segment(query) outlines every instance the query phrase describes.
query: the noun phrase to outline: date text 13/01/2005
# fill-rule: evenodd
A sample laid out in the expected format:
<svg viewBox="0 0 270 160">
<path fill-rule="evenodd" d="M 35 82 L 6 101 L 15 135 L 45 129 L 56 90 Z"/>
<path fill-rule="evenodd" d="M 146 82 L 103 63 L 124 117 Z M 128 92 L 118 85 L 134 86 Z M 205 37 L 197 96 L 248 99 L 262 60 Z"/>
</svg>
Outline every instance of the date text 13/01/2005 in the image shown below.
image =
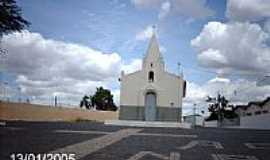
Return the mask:
<svg viewBox="0 0 270 160">
<path fill-rule="evenodd" d="M 41 154 L 27 153 L 22 154 L 22 153 L 14 153 L 10 155 L 11 160 L 76 160 L 75 158 L 75 154 L 56 153 Z"/>
</svg>

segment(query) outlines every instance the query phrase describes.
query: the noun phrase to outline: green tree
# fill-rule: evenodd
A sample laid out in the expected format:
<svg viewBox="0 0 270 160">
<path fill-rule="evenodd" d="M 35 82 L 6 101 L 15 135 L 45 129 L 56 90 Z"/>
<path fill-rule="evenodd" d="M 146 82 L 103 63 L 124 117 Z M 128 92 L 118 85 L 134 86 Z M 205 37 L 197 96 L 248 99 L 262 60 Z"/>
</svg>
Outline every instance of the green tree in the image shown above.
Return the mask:
<svg viewBox="0 0 270 160">
<path fill-rule="evenodd" d="M 229 102 L 224 96 L 218 95 L 216 98 L 208 97 L 207 102 L 215 102 L 210 104 L 208 109 L 210 113 L 210 115 L 206 120 L 210 121 L 211 120 L 218 120 L 220 115 L 220 119 L 222 122 L 223 118 L 231 119 L 239 117 L 238 116 L 235 112 L 235 107 L 234 109 L 233 105 L 229 105 Z"/>
<path fill-rule="evenodd" d="M 96 93 L 92 96 L 91 97 L 91 101 L 92 105 L 96 107 L 97 110 L 105 110 L 116 111 L 117 109 L 117 108 L 113 101 L 113 95 L 112 95 L 110 90 L 106 89 L 102 88 L 104 87 L 99 87 L 98 89 L 97 87 Z"/>
<path fill-rule="evenodd" d="M 90 109 L 91 105 L 90 97 L 89 96 L 85 95 L 80 102 L 80 106 L 82 109 L 85 105 L 86 109 Z"/>
<path fill-rule="evenodd" d="M 0 0 L 0 37 L 4 36 L 3 35 L 3 34 L 7 34 L 14 31 L 20 31 L 29 26 L 31 24 L 21 16 L 21 8 L 18 7 L 15 0 Z"/>
<path fill-rule="evenodd" d="M 209 117 L 206 118 L 206 121 L 217 120 L 218 120 L 218 103 L 213 103 L 215 104 L 209 104 L 209 106 L 208 110 L 210 113 Z"/>
</svg>

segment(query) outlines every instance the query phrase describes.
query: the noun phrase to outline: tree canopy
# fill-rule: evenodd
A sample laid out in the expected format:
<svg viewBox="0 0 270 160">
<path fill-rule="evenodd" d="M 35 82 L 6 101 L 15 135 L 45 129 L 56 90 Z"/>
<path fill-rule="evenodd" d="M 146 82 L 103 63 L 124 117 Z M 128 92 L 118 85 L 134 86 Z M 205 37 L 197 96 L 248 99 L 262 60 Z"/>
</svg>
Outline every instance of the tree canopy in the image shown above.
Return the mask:
<svg viewBox="0 0 270 160">
<path fill-rule="evenodd" d="M 113 101 L 113 95 L 112 95 L 110 90 L 106 89 L 103 89 L 103 87 L 98 87 L 100 88 L 97 88 L 96 92 L 91 98 L 92 105 L 96 107 L 97 110 L 109 110 L 116 111 L 117 109 L 117 108 Z"/>
<path fill-rule="evenodd" d="M 30 25 L 30 23 L 22 17 L 21 12 L 21 8 L 18 7 L 15 0 L 0 0 L 0 37 L 4 35 L 2 34 L 7 34 L 14 31 L 20 31 L 22 30 Z"/>
<path fill-rule="evenodd" d="M 91 108 L 91 104 L 90 97 L 86 95 L 85 95 L 80 102 L 80 106 L 81 108 L 85 106 L 87 108 L 85 109 L 90 109 Z"/>
<path fill-rule="evenodd" d="M 80 103 L 80 107 L 86 106 L 85 107 L 88 109 L 92 108 L 90 107 L 94 107 L 98 110 L 116 111 L 118 109 L 113 101 L 113 95 L 112 95 L 110 90 L 108 89 L 104 89 L 103 87 L 99 87 L 98 89 L 97 87 L 95 94 L 92 96 L 87 96 L 85 95 L 82 99 Z"/>
<path fill-rule="evenodd" d="M 235 112 L 235 107 L 234 109 L 233 105 L 229 105 L 229 101 L 223 96 L 218 95 L 216 98 L 208 97 L 207 102 L 213 102 L 214 100 L 214 103 L 210 103 L 208 109 L 210 113 L 210 116 L 206 119 L 207 121 L 214 120 L 218 120 L 219 114 L 220 114 L 221 121 L 224 118 L 230 119 L 237 118 L 238 116 Z"/>
</svg>

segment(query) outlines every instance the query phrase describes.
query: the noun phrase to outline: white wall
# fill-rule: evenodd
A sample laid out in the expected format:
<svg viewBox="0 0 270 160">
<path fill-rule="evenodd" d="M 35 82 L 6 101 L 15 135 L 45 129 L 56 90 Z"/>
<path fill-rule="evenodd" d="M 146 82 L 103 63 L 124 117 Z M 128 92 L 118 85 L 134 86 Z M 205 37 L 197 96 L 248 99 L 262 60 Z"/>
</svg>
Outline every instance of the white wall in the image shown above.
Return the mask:
<svg viewBox="0 0 270 160">
<path fill-rule="evenodd" d="M 144 82 L 144 77 L 143 72 L 139 71 L 140 72 L 137 72 L 122 76 L 121 79 L 120 96 L 120 105 L 138 106 L 139 106 L 140 102 L 139 95 L 140 91 L 140 87 L 138 86 L 142 86 Z"/>
<path fill-rule="evenodd" d="M 148 82 L 148 71 L 144 69 L 133 73 L 125 75 L 122 75 L 121 79 L 120 98 L 120 105 L 140 106 L 144 106 L 145 96 L 147 90 L 154 91 L 157 95 L 157 106 L 162 107 L 171 107 L 172 102 L 174 104 L 172 107 L 182 107 L 183 88 L 184 80 L 180 77 L 178 77 L 165 71 L 156 69 L 155 74 L 155 78 L 154 82 Z"/>
<path fill-rule="evenodd" d="M 205 125 L 203 126 L 208 127 L 217 127 L 218 122 L 215 120 L 211 121 L 205 121 L 204 123 Z"/>
<path fill-rule="evenodd" d="M 194 124 L 194 118 L 196 122 L 196 126 L 204 126 L 204 117 L 198 116 L 197 115 L 195 119 L 194 116 L 189 116 L 184 118 L 184 122 L 191 123 L 189 124 Z"/>
<path fill-rule="evenodd" d="M 240 117 L 240 127 L 242 128 L 246 128 L 263 129 L 270 129 L 270 113 L 266 114 L 263 114 L 254 116 L 250 116 Z"/>
</svg>

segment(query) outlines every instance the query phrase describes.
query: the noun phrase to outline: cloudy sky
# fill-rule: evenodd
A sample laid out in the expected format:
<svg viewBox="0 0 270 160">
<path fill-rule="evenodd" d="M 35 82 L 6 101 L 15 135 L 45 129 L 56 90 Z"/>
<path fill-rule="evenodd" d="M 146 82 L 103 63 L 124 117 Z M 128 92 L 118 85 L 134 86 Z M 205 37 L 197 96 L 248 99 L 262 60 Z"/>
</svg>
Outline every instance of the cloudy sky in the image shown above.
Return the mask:
<svg viewBox="0 0 270 160">
<path fill-rule="evenodd" d="M 173 73 L 177 73 L 177 62 L 181 63 L 185 78 L 188 82 L 187 93 L 183 106 L 185 115 L 191 111 L 192 104 L 197 103 L 204 111 L 206 106 L 203 101 L 207 95 L 214 96 L 219 92 L 225 95 L 233 103 L 244 103 L 255 100 L 263 100 L 266 96 L 270 96 L 270 86 L 257 86 L 257 82 L 264 82 L 264 76 L 270 75 L 270 0 L 264 0 L 121 0 L 94 0 L 88 1 L 56 0 L 17 0 L 18 4 L 22 9 L 23 15 L 32 25 L 20 33 L 15 33 L 4 36 L 1 41 L 1 47 L 9 51 L 7 57 L 1 60 L 1 91 L 2 96 L 11 96 L 16 100 L 19 96 L 23 99 L 27 98 L 36 103 L 53 104 L 53 96 L 58 96 L 60 103 L 78 105 L 80 98 L 85 94 L 92 94 L 99 85 L 112 90 L 116 103 L 119 104 L 119 84 L 118 79 L 120 71 L 132 72 L 141 68 L 141 59 L 145 54 L 152 31 L 152 25 L 156 25 L 160 49 L 164 57 L 167 70 Z"/>
</svg>

